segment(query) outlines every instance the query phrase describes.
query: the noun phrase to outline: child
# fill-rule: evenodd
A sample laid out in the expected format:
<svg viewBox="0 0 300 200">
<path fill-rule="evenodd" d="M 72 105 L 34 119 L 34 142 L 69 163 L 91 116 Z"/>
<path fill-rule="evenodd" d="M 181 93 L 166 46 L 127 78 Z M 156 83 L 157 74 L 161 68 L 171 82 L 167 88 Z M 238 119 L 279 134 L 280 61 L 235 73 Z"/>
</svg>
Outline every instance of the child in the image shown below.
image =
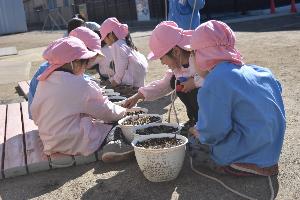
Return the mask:
<svg viewBox="0 0 300 200">
<path fill-rule="evenodd" d="M 97 120 L 109 122 L 118 120 L 125 116 L 126 109 L 116 105 L 109 101 L 108 98 L 103 96 L 100 88 L 95 82 L 84 79 L 82 75 L 88 65 L 88 62 L 98 54 L 94 51 L 89 51 L 83 42 L 77 38 L 71 36 L 57 40 L 50 44 L 44 52 L 43 56 L 49 63 L 49 67 L 38 77 L 39 81 L 31 107 L 32 115 L 34 122 L 38 125 L 40 137 L 44 145 L 44 152 L 48 155 L 57 152 L 72 155 L 89 155 L 95 152 L 101 145 L 112 127 Z M 113 152 L 105 152 L 102 157 L 104 161 L 110 161 L 126 159 L 133 152 L 131 151 L 117 153 Z"/>
<path fill-rule="evenodd" d="M 96 52 L 98 56 L 94 59 L 93 58 L 93 62 L 90 62 L 88 68 L 92 67 L 97 61 L 101 61 L 102 58 L 103 60 L 103 55 L 101 51 L 101 41 L 99 36 L 91 30 L 85 27 L 79 27 L 70 32 L 70 34 L 78 38 L 83 41 L 88 48 L 92 51 Z M 38 83 L 39 82 L 37 78 L 41 74 L 49 67 L 49 63 L 47 61 L 42 64 L 34 75 L 30 83 L 30 85 L 28 97 L 28 108 L 29 108 L 33 100 Z M 31 120 L 31 113 L 30 109 L 29 109 L 29 114 Z M 85 78 L 89 79 L 89 77 L 85 76 Z"/>
<path fill-rule="evenodd" d="M 148 64 L 146 58 L 142 54 L 138 52 L 132 41 L 126 24 L 122 24 L 115 18 L 107 18 L 103 23 L 100 28 L 101 38 L 107 45 L 111 46 L 111 50 L 112 56 L 115 66 L 115 73 L 109 80 L 112 86 L 114 87 L 120 84 L 126 85 L 130 85 L 135 87 L 139 87 L 144 86 L 144 81 Z"/>
<path fill-rule="evenodd" d="M 259 175 L 268 176 L 278 174 L 278 161 L 283 142 L 286 125 L 285 111 L 281 95 L 282 90 L 281 86 L 269 69 L 253 65 L 247 65 L 243 63 L 242 57 L 239 52 L 235 49 L 235 36 L 233 31 L 225 23 L 212 20 L 201 25 L 192 33 L 191 44 L 192 48 L 195 52 L 195 58 L 196 68 L 200 75 L 205 77 L 202 87 L 198 94 L 199 115 L 197 125 L 191 131 L 202 144 L 208 145 L 210 156 L 210 167 L 215 170 L 222 173 L 234 175 Z M 199 158 L 203 159 L 203 154 Z M 192 144 L 192 150 L 195 150 Z"/>
<path fill-rule="evenodd" d="M 199 24 L 200 26 L 200 19 L 201 19 L 200 15 L 200 11 L 205 5 L 205 0 L 168 0 L 168 20 L 176 22 L 180 28 L 187 29 L 195 29 Z"/>
<path fill-rule="evenodd" d="M 77 27 L 84 26 L 85 23 L 82 19 L 78 18 L 71 18 L 73 19 L 69 20 L 67 30 L 68 28 L 67 32 L 67 35 L 64 36 L 68 36 L 69 33 L 73 30 L 77 28 Z"/>
<path fill-rule="evenodd" d="M 149 46 L 152 52 L 148 55 L 148 59 L 152 60 L 156 59 L 160 59 L 162 64 L 166 65 L 169 67 L 163 79 L 155 81 L 139 89 L 138 93 L 129 98 L 124 105 L 126 107 L 132 107 L 141 99 L 152 101 L 168 94 L 176 87 L 175 84 L 176 81 L 177 87 L 181 85 L 183 89 L 177 90 L 177 95 L 184 104 L 185 104 L 189 121 L 185 123 L 185 127 L 188 128 L 195 125 L 198 115 L 197 93 L 202 80 L 198 80 L 195 71 L 194 66 L 190 65 L 190 61 L 193 60 L 190 49 L 190 43 L 191 31 L 185 31 L 177 26 L 176 22 L 166 21 L 156 26 L 150 37 Z M 187 79 L 186 81 L 179 83 L 179 79 L 183 78 Z"/>
</svg>

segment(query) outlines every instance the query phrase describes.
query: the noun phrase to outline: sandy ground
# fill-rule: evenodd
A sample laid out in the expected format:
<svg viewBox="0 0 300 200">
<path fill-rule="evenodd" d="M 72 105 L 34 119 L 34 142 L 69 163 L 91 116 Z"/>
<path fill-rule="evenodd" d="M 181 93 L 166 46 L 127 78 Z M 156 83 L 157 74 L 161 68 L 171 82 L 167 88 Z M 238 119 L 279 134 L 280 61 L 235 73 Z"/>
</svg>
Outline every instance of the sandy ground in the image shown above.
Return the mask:
<svg viewBox="0 0 300 200">
<path fill-rule="evenodd" d="M 182 171 L 176 180 L 164 183 L 152 183 L 146 180 L 139 169 L 135 160 L 113 165 L 97 162 L 87 165 L 54 170 L 27 175 L 4 180 L 0 180 L 0 198 L 5 200 L 18 199 L 174 199 L 233 199 L 242 199 L 222 187 L 217 183 L 197 175 L 192 171 L 186 158 Z M 300 76 L 300 45 L 300 16 L 293 15 L 284 17 L 240 23 L 231 25 L 237 34 L 237 46 L 247 63 L 253 63 L 270 68 L 281 82 L 283 87 L 283 94 L 286 111 L 287 127 L 283 149 L 280 160 L 280 174 L 272 179 L 277 199 L 300 199 L 300 136 L 298 132 L 300 128 L 299 120 Z M 46 46 L 52 40 L 61 37 L 63 31 L 45 33 L 37 32 L 31 32 L 0 37 L 0 47 L 15 46 L 24 53 L 35 48 Z M 243 193 L 258 199 L 268 199 L 270 195 L 267 179 L 259 177 L 245 178 L 237 178 L 225 176 L 216 176 L 202 169 L 198 169 L 222 180 L 233 188 Z M 0 85 L 0 97 L 1 103 L 24 101 L 16 89 L 16 83 Z M 146 54 L 150 51 L 147 46 L 149 31 L 134 32 L 134 41 L 142 53 Z M 146 82 L 162 77 L 166 67 L 161 65 L 159 61 L 151 62 Z M 150 108 L 152 113 L 166 114 L 170 98 L 166 97 L 154 103 L 144 105 Z M 34 60 L 31 72 L 31 76 L 42 60 L 37 55 L 41 51 L 34 54 L 28 53 L 30 59 Z M 179 118 L 183 122 L 187 119 L 184 107 L 177 99 L 176 106 L 180 113 Z M 17 57 L 2 57 L 1 59 L 17 59 Z"/>
</svg>

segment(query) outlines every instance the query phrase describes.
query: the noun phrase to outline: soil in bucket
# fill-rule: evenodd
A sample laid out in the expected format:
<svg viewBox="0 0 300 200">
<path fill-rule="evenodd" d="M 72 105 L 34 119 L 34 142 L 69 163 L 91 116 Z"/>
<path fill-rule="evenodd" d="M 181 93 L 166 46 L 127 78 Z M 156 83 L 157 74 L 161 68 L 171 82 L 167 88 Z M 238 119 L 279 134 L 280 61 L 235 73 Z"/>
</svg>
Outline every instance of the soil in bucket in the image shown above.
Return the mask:
<svg viewBox="0 0 300 200">
<path fill-rule="evenodd" d="M 153 138 L 140 142 L 139 142 L 135 145 L 138 147 L 142 147 L 148 149 L 161 149 L 174 147 L 180 145 L 184 143 L 185 142 L 179 139 L 174 138 L 176 137 L 168 138 L 170 137 L 164 137 L 162 138 Z"/>
<path fill-rule="evenodd" d="M 178 129 L 178 128 L 170 126 L 164 125 L 158 125 L 160 126 L 155 126 L 149 127 L 142 129 L 138 129 L 136 132 L 136 134 L 141 135 L 158 134 L 161 133 L 173 133 L 179 130 Z"/>
<path fill-rule="evenodd" d="M 141 110 L 137 110 L 139 111 L 131 111 L 126 113 L 126 116 L 130 116 L 142 114 L 145 114 L 145 112 Z"/>
<path fill-rule="evenodd" d="M 126 120 L 121 124 L 124 125 L 140 125 L 147 124 L 151 123 L 158 122 L 161 118 L 157 116 L 138 116 L 138 118 L 130 118 Z"/>
</svg>

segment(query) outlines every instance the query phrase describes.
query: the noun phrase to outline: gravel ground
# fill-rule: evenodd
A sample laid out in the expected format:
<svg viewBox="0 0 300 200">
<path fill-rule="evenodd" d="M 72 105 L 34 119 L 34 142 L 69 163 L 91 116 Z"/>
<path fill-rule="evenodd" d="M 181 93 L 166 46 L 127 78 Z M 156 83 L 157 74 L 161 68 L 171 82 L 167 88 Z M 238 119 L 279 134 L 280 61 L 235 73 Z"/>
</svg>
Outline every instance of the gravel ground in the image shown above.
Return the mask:
<svg viewBox="0 0 300 200">
<path fill-rule="evenodd" d="M 242 199 L 225 189 L 217 183 L 195 174 L 189 166 L 189 160 L 186 158 L 182 171 L 176 180 L 164 183 L 151 183 L 144 178 L 135 160 L 113 165 L 97 162 L 87 165 L 54 170 L 27 175 L 4 180 L 0 180 L 0 198 L 5 200 L 20 199 L 156 199 L 204 199 L 222 199 L 231 200 Z M 247 63 L 254 63 L 261 66 L 269 67 L 281 82 L 283 87 L 283 94 L 286 111 L 287 127 L 284 144 L 280 160 L 280 174 L 272 179 L 277 199 L 300 199 L 300 136 L 298 132 L 300 128 L 299 118 L 300 78 L 300 45 L 300 19 L 299 15 L 292 15 L 283 17 L 233 24 L 231 24 L 237 35 L 237 46 Z M 63 32 L 50 32 L 44 33 L 35 31 L 31 32 L 0 37 L 0 47 L 11 46 L 17 46 L 18 50 L 25 50 L 45 46 L 54 39 L 61 37 Z M 233 188 L 252 197 L 259 199 L 269 199 L 270 193 L 267 179 L 262 177 L 238 178 L 223 176 L 217 176 L 203 169 L 198 169 L 222 180 Z M 25 101 L 16 90 L 16 83 L 0 85 L 0 99 L 2 103 Z M 142 53 L 146 54 L 150 51 L 147 46 L 149 31 L 133 33 L 134 41 Z M 166 67 L 162 66 L 158 60 L 150 63 L 149 72 L 147 76 L 147 82 L 162 77 Z M 166 97 L 154 103 L 144 103 L 154 113 L 166 114 L 170 98 Z M 177 99 L 176 106 L 179 112 L 179 118 L 183 122 L 187 119 L 183 105 Z M 42 60 L 34 62 L 32 74 Z M 2 57 L 1 59 L 11 59 L 12 57 Z"/>
</svg>

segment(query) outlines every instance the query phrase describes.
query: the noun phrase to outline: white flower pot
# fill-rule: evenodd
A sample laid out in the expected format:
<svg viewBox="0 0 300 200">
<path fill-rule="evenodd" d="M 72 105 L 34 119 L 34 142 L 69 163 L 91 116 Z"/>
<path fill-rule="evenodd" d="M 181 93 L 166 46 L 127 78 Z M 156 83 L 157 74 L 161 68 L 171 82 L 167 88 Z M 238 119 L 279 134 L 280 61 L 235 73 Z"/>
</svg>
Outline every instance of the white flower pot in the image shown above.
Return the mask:
<svg viewBox="0 0 300 200">
<path fill-rule="evenodd" d="M 186 144 L 189 140 L 185 137 L 180 135 L 176 135 L 177 138 L 183 140 L 183 144 L 174 147 L 161 149 L 146 149 L 142 147 L 137 147 L 136 144 L 151 138 L 175 137 L 175 134 L 168 134 L 162 133 L 164 134 L 147 135 L 136 138 L 131 143 L 134 148 L 135 154 L 136 159 L 140 169 L 146 178 L 147 179 L 152 182 L 158 182 L 169 181 L 174 179 L 178 176 L 181 169 L 184 161 Z"/>
<path fill-rule="evenodd" d="M 161 123 L 162 121 L 162 115 L 154 114 L 141 114 L 139 115 L 127 116 L 118 121 L 118 125 L 119 125 L 127 141 L 131 142 L 134 138 L 134 128 L 137 127 L 142 126 L 140 125 L 123 125 L 123 122 L 127 120 L 127 119 L 131 119 L 131 118 L 135 119 L 139 117 L 140 116 L 155 116 L 160 118 L 157 122 L 153 122 L 156 123 Z M 153 123 L 149 123 L 152 124 L 154 124 Z"/>
<path fill-rule="evenodd" d="M 153 124 L 149 124 L 141 125 L 136 127 L 135 126 L 133 130 L 134 138 L 141 136 L 143 136 L 138 134 L 137 135 L 136 131 L 141 129 L 145 129 L 145 128 L 157 126 L 164 125 L 173 127 L 178 129 L 179 130 L 171 133 L 165 133 L 168 134 L 180 134 L 182 127 L 176 123 L 153 123 L 155 124 L 151 123 Z M 153 133 L 154 135 L 156 134 L 154 133 Z M 163 133 L 165 132 L 160 132 Z M 151 135 L 153 134 L 148 134 Z"/>
</svg>

